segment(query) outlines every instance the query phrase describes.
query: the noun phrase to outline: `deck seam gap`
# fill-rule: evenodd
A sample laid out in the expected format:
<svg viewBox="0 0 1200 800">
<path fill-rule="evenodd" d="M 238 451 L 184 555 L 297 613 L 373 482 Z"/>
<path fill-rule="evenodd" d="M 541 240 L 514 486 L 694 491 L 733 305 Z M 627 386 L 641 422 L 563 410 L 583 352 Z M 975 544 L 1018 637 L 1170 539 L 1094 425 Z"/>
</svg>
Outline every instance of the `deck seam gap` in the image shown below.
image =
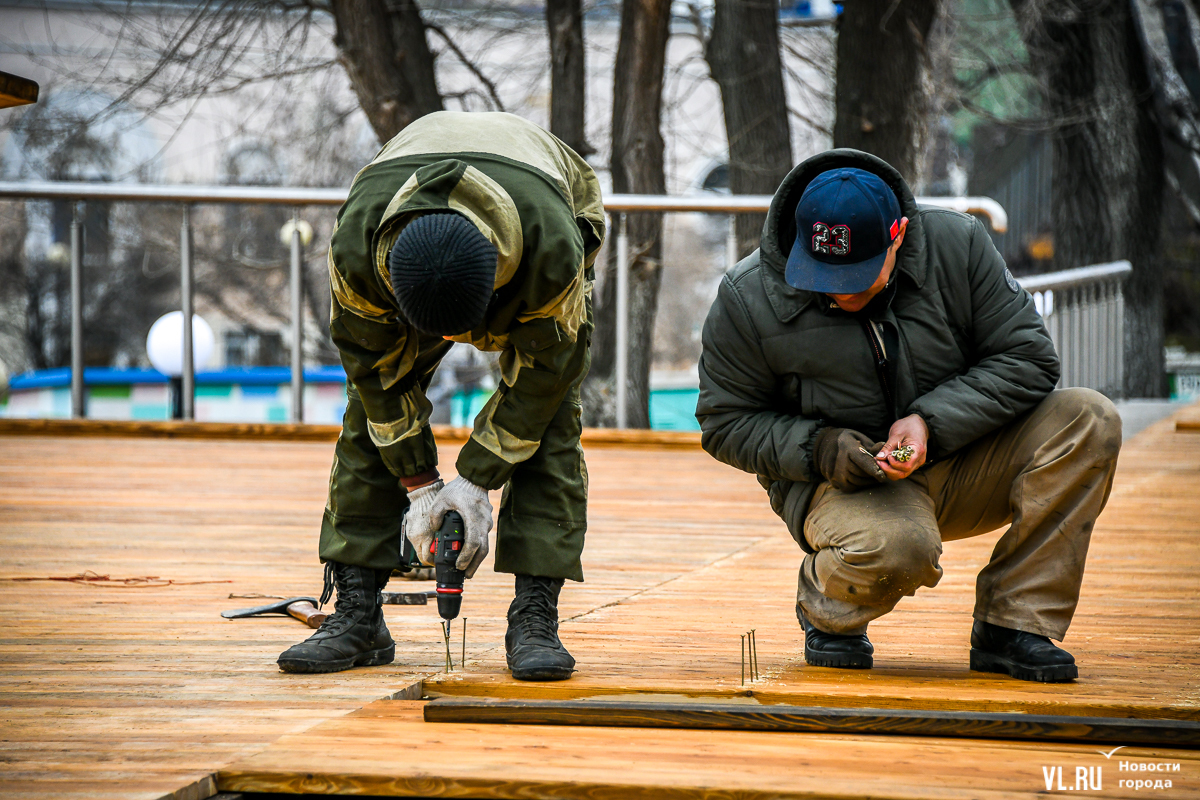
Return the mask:
<svg viewBox="0 0 1200 800">
<path fill-rule="evenodd" d="M 609 602 L 602 605 L 567 618 L 560 621 L 563 623 L 573 621 L 604 609 L 619 605 L 626 601 L 675 581 L 685 576 L 697 575 L 726 560 L 769 539 L 769 537 L 762 537 L 751 542 L 714 560 L 694 571 L 682 572 L 672 577 L 653 585 L 644 588 L 624 597 Z"/>
</svg>

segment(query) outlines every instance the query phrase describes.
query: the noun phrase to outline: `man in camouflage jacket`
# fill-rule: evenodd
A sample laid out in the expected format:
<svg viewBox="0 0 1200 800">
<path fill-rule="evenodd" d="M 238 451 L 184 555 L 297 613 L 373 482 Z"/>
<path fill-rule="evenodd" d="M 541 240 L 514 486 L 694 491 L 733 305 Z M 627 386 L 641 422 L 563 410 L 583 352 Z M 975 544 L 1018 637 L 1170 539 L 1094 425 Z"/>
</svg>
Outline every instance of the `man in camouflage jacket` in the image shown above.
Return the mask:
<svg viewBox="0 0 1200 800">
<path fill-rule="evenodd" d="M 387 144 L 356 177 L 338 217 L 328 256 L 333 301 L 330 328 L 348 377 L 346 413 L 336 450 L 320 541 L 320 555 L 338 588 L 338 607 L 318 633 L 279 656 L 286 671 L 322 672 L 391 662 L 395 648 L 384 624 L 378 595 L 393 569 L 402 566 L 402 530 L 426 564 L 432 535 L 449 509 L 463 514 L 467 539 L 457 565 L 472 576 L 487 552 L 492 508 L 487 493 L 502 488 L 494 568 L 516 575 L 516 597 L 510 609 L 506 645 L 513 676 L 534 681 L 568 678 L 575 663 L 557 637 L 557 598 L 564 579 L 582 580 L 581 556 L 586 525 L 587 474 L 580 444 L 580 386 L 590 362 L 592 264 L 606 234 L 600 190 L 592 169 L 561 141 L 529 122 L 510 114 L 439 112 L 418 119 Z M 499 353 L 500 385 L 480 413 L 455 465 L 458 478 L 444 485 L 440 478 L 426 392 L 437 364 L 456 341 Z"/>
</svg>

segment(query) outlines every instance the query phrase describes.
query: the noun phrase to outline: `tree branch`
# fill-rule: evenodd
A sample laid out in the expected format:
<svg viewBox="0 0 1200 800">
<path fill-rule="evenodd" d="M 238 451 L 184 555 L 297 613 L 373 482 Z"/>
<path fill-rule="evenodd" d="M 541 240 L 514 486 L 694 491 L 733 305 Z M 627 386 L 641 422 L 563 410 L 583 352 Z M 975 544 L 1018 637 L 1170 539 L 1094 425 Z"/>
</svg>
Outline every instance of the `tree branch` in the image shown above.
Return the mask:
<svg viewBox="0 0 1200 800">
<path fill-rule="evenodd" d="M 494 83 L 476 66 L 456 44 L 442 27 L 426 21 L 425 28 L 439 35 L 464 66 L 485 86 L 496 110 L 505 111 L 504 105 L 500 99 Z"/>
</svg>

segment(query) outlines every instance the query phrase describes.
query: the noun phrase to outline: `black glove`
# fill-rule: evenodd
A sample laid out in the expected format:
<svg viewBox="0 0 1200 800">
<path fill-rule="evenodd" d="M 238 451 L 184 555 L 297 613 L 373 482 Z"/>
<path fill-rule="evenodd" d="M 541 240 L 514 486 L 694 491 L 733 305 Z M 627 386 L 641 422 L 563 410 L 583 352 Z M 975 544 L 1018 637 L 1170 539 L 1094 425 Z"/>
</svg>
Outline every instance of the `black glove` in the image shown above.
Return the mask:
<svg viewBox="0 0 1200 800">
<path fill-rule="evenodd" d="M 814 443 L 814 460 L 819 473 L 840 491 L 851 492 L 887 481 L 887 477 L 873 456 L 883 448 L 883 443 L 873 443 L 869 437 L 851 429 L 830 427 L 819 431 Z"/>
</svg>

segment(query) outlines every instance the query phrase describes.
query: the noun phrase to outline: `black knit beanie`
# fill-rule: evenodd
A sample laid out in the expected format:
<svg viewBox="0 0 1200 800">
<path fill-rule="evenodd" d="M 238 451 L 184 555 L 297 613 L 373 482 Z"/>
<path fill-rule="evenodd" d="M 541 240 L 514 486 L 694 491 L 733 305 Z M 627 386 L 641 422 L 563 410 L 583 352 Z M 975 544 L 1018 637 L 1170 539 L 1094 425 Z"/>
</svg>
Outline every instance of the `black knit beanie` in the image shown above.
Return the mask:
<svg viewBox="0 0 1200 800">
<path fill-rule="evenodd" d="M 467 219 L 458 213 L 433 213 L 417 217 L 404 228 L 389 253 L 388 264 L 393 290 L 401 312 L 413 326 L 427 333 L 441 336 L 462 334 L 482 324 L 492 294 L 498 258 L 497 248 Z"/>
</svg>

